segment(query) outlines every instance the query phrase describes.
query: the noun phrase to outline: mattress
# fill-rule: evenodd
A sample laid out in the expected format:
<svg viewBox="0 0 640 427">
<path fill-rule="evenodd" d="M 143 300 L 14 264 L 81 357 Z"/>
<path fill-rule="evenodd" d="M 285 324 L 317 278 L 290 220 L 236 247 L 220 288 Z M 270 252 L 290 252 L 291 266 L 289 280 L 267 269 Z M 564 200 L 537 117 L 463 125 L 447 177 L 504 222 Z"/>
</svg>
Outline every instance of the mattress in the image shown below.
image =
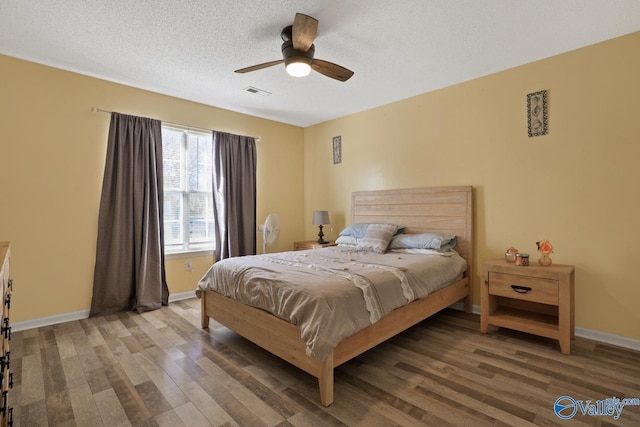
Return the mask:
<svg viewBox="0 0 640 427">
<path fill-rule="evenodd" d="M 368 252 L 360 252 L 350 247 L 330 247 L 321 249 L 229 258 L 216 262 L 198 283 L 197 295 L 206 290 L 211 290 L 244 304 L 264 310 L 299 327 L 309 355 L 323 361 L 335 346 L 345 338 L 374 323 L 393 310 L 409 303 L 460 279 L 467 266 L 466 261 L 455 252 L 418 251 L 420 253 L 390 252 L 379 254 Z"/>
</svg>

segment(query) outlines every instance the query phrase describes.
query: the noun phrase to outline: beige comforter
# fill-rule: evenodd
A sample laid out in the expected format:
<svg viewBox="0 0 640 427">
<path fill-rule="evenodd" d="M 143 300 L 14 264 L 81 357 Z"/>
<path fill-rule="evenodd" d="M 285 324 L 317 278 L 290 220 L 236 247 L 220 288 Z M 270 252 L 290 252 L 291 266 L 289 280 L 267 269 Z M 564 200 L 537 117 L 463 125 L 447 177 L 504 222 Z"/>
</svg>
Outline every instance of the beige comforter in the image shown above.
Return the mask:
<svg viewBox="0 0 640 427">
<path fill-rule="evenodd" d="M 457 280 L 466 269 L 466 262 L 455 252 L 440 254 L 434 252 L 430 254 L 396 253 L 377 254 L 366 252 L 358 252 L 348 247 L 329 247 L 329 248 L 230 258 L 215 263 L 199 282 L 196 293 L 199 297 L 202 290 L 212 290 L 245 304 L 265 310 L 300 327 L 302 339 L 306 342 L 308 354 L 312 354 L 322 362 L 329 353 L 341 340 L 370 325 L 394 309 L 407 304 Z"/>
</svg>

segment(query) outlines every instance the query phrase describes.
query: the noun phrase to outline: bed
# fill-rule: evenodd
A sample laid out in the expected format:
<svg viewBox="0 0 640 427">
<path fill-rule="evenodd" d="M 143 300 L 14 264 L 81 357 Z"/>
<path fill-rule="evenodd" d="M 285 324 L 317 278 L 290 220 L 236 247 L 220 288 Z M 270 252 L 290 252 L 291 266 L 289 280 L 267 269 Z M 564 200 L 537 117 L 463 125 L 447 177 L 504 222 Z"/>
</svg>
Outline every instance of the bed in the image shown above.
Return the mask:
<svg viewBox="0 0 640 427">
<path fill-rule="evenodd" d="M 372 324 L 342 339 L 319 360 L 309 352 L 308 343 L 301 338 L 301 328 L 266 311 L 237 301 L 213 290 L 198 290 L 197 293 L 201 300 L 201 323 L 203 328 L 209 327 L 209 320 L 213 319 L 275 355 L 294 365 L 318 379 L 321 405 L 328 406 L 334 401 L 334 368 L 344 363 L 445 308 L 462 300 L 465 311 L 470 312 L 472 307 L 473 227 L 473 202 L 472 187 L 467 186 L 352 192 L 352 223 L 390 223 L 404 226 L 404 233 L 411 234 L 430 232 L 448 233 L 456 236 L 456 250 L 467 264 L 465 273 L 450 284 L 389 312 Z M 328 249 L 315 249 L 314 252 Z"/>
</svg>

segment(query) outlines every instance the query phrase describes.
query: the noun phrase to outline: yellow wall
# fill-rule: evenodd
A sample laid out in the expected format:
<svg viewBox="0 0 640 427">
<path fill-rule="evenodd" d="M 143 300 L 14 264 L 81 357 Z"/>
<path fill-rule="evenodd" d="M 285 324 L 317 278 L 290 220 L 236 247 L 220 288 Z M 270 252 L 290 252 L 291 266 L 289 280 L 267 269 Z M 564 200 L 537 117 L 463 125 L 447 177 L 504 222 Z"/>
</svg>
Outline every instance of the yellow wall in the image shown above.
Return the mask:
<svg viewBox="0 0 640 427">
<path fill-rule="evenodd" d="M 107 114 L 91 113 L 91 106 L 191 125 L 263 137 L 258 144 L 258 221 L 277 211 L 284 222 L 275 250 L 289 250 L 294 240 L 316 238 L 317 228 L 311 225 L 312 210 L 329 209 L 333 223 L 324 230 L 330 239 L 350 220 L 350 193 L 355 190 L 450 185 L 474 185 L 476 208 L 476 286 L 482 260 L 503 256 L 504 249 L 512 245 L 535 256 L 535 241 L 547 237 L 555 245 L 554 262 L 576 264 L 576 323 L 580 327 L 640 340 L 640 285 L 632 270 L 638 258 L 635 246 L 640 237 L 640 201 L 637 188 L 640 176 L 640 127 L 635 123 L 640 112 L 640 32 L 406 100 L 303 129 L 111 83 L 7 57 L 0 56 L 0 240 L 12 241 L 12 269 L 15 285 L 12 320 L 20 321 L 88 309 L 90 305 L 98 210 L 109 119 Z M 543 137 L 527 138 L 525 94 L 545 89 L 549 92 L 550 134 Z M 213 260 L 193 257 L 193 272 L 184 271 L 184 259 L 168 260 L 167 273 L 171 293 L 189 292 Z M 331 138 L 342 135 L 343 163 L 332 165 Z M 477 285 L 475 303 L 479 303 Z"/>
<path fill-rule="evenodd" d="M 11 320 L 16 322 L 89 309 L 91 299 L 97 227 L 97 217 L 104 166 L 109 115 L 91 112 L 92 105 L 104 109 L 218 130 L 262 137 L 257 144 L 258 162 L 257 215 L 259 223 L 271 212 L 279 212 L 283 224 L 278 242 L 271 250 L 291 249 L 293 241 L 302 238 L 303 172 L 303 129 L 153 93 L 7 57 L 0 56 L 0 238 L 12 242 L 12 275 L 15 285 Z M 184 271 L 184 259 L 167 261 L 167 275 L 170 292 L 174 294 L 194 290 L 197 282 L 213 260 L 206 258 L 192 258 L 194 268 L 191 272 Z M 203 91 L 210 85 L 203 81 Z"/>
<path fill-rule="evenodd" d="M 637 245 L 640 240 L 640 168 L 638 164 L 640 157 L 640 32 L 630 35 L 381 107 L 327 122 L 305 129 L 304 197 L 305 219 L 316 209 L 329 209 L 332 221 L 329 238 L 335 238 L 340 229 L 350 222 L 350 192 L 358 190 L 453 185 L 473 185 L 475 189 L 476 229 L 475 304 L 479 304 L 479 278 L 482 260 L 503 256 L 505 249 L 512 245 L 536 258 L 536 241 L 546 237 L 555 245 L 554 262 L 576 265 L 576 326 L 640 340 L 640 282 L 634 270 L 639 259 Z M 549 96 L 549 135 L 531 138 L 527 136 L 526 94 L 547 89 Z M 332 165 L 332 136 L 342 135 L 343 163 Z M 314 236 L 314 230 L 305 230 L 307 239 Z"/>
</svg>

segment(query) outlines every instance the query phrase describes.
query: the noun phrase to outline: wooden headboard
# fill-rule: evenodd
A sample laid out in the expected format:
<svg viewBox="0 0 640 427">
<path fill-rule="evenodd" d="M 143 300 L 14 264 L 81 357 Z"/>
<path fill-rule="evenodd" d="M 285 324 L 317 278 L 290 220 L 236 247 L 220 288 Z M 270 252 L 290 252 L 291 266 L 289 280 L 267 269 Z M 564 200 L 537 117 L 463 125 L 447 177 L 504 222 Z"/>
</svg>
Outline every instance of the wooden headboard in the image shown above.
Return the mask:
<svg viewBox="0 0 640 427">
<path fill-rule="evenodd" d="M 352 223 L 390 223 L 405 226 L 405 233 L 439 232 L 455 234 L 457 238 L 456 250 L 464 257 L 468 264 L 467 277 L 472 278 L 473 256 L 473 195 L 471 186 L 456 186 L 452 187 L 442 187 L 352 192 Z"/>
</svg>

